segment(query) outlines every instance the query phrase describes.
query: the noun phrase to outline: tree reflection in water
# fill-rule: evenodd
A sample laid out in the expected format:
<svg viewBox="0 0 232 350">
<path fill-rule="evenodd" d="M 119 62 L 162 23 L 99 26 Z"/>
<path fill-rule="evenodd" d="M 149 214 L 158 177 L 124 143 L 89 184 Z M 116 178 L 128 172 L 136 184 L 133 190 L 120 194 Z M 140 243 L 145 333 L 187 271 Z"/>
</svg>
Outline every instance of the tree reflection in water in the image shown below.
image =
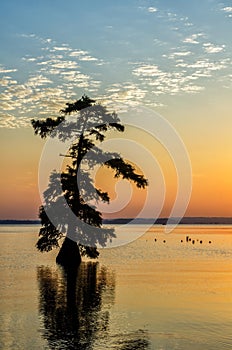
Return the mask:
<svg viewBox="0 0 232 350">
<path fill-rule="evenodd" d="M 86 263 L 82 262 L 77 270 L 64 271 L 63 269 L 52 268 L 47 266 L 41 266 L 37 268 L 37 274 L 39 289 L 39 312 L 42 317 L 43 324 L 42 331 L 42 335 L 48 342 L 49 349 L 71 350 L 78 349 L 84 350 L 99 349 L 101 348 L 96 344 L 103 343 L 110 345 L 110 349 L 131 350 L 139 349 L 144 350 L 149 348 L 149 344 L 146 334 L 142 331 L 132 334 L 112 335 L 109 329 L 109 309 L 114 304 L 115 288 L 115 278 L 113 273 L 108 271 L 104 266 L 100 267 L 98 263 L 92 262 Z"/>
</svg>

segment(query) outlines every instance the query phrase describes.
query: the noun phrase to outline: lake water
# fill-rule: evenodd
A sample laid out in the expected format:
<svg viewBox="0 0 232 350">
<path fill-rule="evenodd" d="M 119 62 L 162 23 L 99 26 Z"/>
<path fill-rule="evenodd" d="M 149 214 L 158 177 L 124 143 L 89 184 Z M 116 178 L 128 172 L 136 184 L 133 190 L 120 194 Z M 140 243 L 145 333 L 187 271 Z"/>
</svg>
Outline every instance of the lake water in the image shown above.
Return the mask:
<svg viewBox="0 0 232 350">
<path fill-rule="evenodd" d="M 217 350 L 232 349 L 232 226 L 190 226 L 180 225 L 169 235 L 163 233 L 164 226 L 153 226 L 147 233 L 137 240 L 125 246 L 101 250 L 98 262 L 83 262 L 76 275 L 65 274 L 54 262 L 57 251 L 41 254 L 34 248 L 37 238 L 38 226 L 0 226 L 0 268 L 1 274 L 0 297 L 1 308 L 0 321 L 0 349 L 69 349 L 100 350 L 104 349 L 131 350 L 144 349 L 167 350 Z M 143 231 L 143 226 L 130 226 L 129 231 Z M 186 236 L 191 238 L 191 242 L 186 242 Z"/>
</svg>

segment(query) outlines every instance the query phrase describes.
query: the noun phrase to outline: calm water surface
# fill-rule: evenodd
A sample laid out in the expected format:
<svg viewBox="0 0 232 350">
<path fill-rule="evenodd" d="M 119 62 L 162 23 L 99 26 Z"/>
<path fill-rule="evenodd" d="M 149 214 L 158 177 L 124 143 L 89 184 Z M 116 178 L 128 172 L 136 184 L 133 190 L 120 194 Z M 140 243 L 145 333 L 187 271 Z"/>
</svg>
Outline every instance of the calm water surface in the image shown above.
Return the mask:
<svg viewBox="0 0 232 350">
<path fill-rule="evenodd" d="M 217 350 L 232 349 L 232 226 L 185 226 L 181 225 L 170 235 L 163 234 L 163 226 L 155 226 L 139 239 L 123 247 L 102 250 L 98 262 L 83 262 L 76 274 L 65 274 L 55 263 L 56 251 L 42 254 L 34 248 L 37 238 L 38 226 L 0 226 L 0 271 L 1 275 L 0 296 L 1 309 L 0 314 L 0 349 L 82 349 L 91 350 L 114 349 L 129 350 L 144 349 L 167 350 Z M 143 230 L 143 226 L 130 226 L 127 233 Z M 191 238 L 191 242 L 186 242 L 187 235 Z"/>
</svg>

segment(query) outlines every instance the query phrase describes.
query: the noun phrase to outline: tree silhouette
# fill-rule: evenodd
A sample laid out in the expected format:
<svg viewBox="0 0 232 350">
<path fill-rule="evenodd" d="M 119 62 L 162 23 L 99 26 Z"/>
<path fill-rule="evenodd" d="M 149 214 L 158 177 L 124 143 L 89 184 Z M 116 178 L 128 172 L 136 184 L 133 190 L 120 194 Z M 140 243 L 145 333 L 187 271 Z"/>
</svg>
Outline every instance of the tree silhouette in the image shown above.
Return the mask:
<svg viewBox="0 0 232 350">
<path fill-rule="evenodd" d="M 115 112 L 111 112 L 85 95 L 74 103 L 67 103 L 65 108 L 61 110 L 61 116 L 44 120 L 32 120 L 32 125 L 36 134 L 42 138 L 57 137 L 64 142 L 72 139 L 72 144 L 66 155 L 70 161 L 65 170 L 60 173 L 55 171 L 51 173 L 48 187 L 44 194 L 44 204 L 40 207 L 39 214 L 42 226 L 39 233 L 39 239 L 36 246 L 41 252 L 50 250 L 59 247 L 59 240 L 65 237 L 57 258 L 57 263 L 67 267 L 80 264 L 81 256 L 85 255 L 91 258 L 95 258 L 99 255 L 97 245 L 105 246 L 107 241 L 115 237 L 114 229 L 102 228 L 102 214 L 92 205 L 90 206 L 87 202 L 92 200 L 110 202 L 108 193 L 96 188 L 90 176 L 90 172 L 98 163 L 112 169 L 116 178 L 120 177 L 132 181 L 140 188 L 145 188 L 148 184 L 146 179 L 135 171 L 134 167 L 123 159 L 118 153 L 104 152 L 98 147 L 105 139 L 107 131 L 113 129 L 123 133 L 124 128 Z M 77 220 L 73 220 L 73 213 Z M 71 209 L 67 212 L 67 207 Z"/>
</svg>

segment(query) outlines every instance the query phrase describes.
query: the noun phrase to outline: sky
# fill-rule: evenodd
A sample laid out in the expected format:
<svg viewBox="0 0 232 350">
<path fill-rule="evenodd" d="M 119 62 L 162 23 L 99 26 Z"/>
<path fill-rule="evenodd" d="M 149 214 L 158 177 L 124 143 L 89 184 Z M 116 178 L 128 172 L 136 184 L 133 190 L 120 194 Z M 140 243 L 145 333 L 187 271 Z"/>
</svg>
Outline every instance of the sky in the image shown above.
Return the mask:
<svg viewBox="0 0 232 350">
<path fill-rule="evenodd" d="M 31 118 L 44 118 L 59 115 L 59 111 L 67 102 L 74 101 L 85 94 L 106 105 L 124 103 L 130 107 L 143 106 L 160 115 L 174 128 L 185 144 L 192 167 L 192 194 L 186 212 L 186 216 L 232 216 L 232 120 L 231 116 L 232 108 L 231 96 L 232 90 L 232 1 L 198 0 L 188 2 L 181 0 L 130 0 L 106 1 L 50 0 L 30 1 L 2 0 L 0 4 L 0 41 L 1 45 L 0 64 L 0 97 L 1 185 L 0 219 L 36 219 L 41 200 L 38 189 L 38 165 L 45 142 L 34 135 L 30 123 Z M 143 138 L 144 147 L 152 153 L 159 163 L 164 175 L 166 184 L 166 196 L 160 216 L 168 216 L 172 207 L 178 187 L 175 171 L 169 153 L 155 140 L 146 136 L 140 137 L 136 130 L 132 133 L 129 129 L 128 133 L 138 144 Z M 138 214 L 144 200 L 144 194 L 136 192 L 128 206 L 116 215 L 132 217 Z M 102 181 L 100 174 L 97 180 L 101 186 L 112 188 L 110 180 Z M 152 204 L 145 214 L 148 218 L 152 213 Z M 104 180 L 110 178 L 109 174 L 103 176 Z M 157 197 L 154 192 L 154 206 Z"/>
</svg>

